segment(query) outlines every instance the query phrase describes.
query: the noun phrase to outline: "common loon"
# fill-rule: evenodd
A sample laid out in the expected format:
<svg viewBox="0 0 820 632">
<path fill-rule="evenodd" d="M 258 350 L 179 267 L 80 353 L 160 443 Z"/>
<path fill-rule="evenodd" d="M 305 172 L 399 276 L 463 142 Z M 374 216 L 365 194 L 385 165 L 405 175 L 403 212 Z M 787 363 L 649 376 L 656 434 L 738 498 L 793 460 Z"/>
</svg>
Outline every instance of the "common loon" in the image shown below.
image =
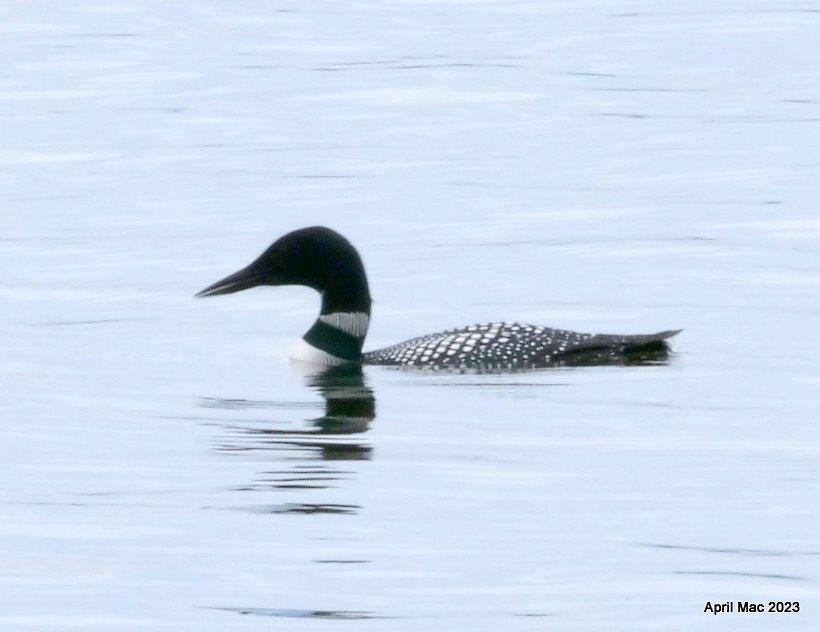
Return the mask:
<svg viewBox="0 0 820 632">
<path fill-rule="evenodd" d="M 626 363 L 633 356 L 640 358 L 642 353 L 664 352 L 668 349 L 664 341 L 682 330 L 672 330 L 646 335 L 614 335 L 581 333 L 533 325 L 503 322 L 471 325 L 414 338 L 385 348 L 363 353 L 362 348 L 370 320 L 371 298 L 364 266 L 356 249 L 340 234 L 326 227 L 314 226 L 290 232 L 276 241 L 248 266 L 207 287 L 194 296 L 198 298 L 232 293 L 262 285 L 302 285 L 318 290 L 322 299 L 320 315 L 290 355 L 293 359 L 326 366 L 335 366 L 349 363 L 422 367 L 441 369 L 511 370 L 583 364 Z"/>
</svg>

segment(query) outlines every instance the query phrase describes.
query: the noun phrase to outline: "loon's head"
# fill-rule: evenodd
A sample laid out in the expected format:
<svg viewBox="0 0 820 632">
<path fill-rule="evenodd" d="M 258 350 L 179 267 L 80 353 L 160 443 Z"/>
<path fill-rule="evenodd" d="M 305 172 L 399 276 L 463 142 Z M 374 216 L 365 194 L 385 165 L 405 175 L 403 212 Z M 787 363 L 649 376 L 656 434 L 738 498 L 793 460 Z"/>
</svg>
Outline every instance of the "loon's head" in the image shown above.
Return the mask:
<svg viewBox="0 0 820 632">
<path fill-rule="evenodd" d="M 342 235 L 326 227 L 315 226 L 297 230 L 287 234 L 277 240 L 249 265 L 200 291 L 195 296 L 199 298 L 233 293 L 258 286 L 303 285 L 317 290 L 322 296 L 321 312 L 318 320 L 303 338 L 301 346 L 295 352 L 295 358 L 313 363 L 334 364 L 359 360 L 369 321 L 371 299 L 364 267 L 357 251 Z"/>
<path fill-rule="evenodd" d="M 316 289 L 322 296 L 322 313 L 347 312 L 369 312 L 371 300 L 364 267 L 357 251 L 342 235 L 326 227 L 314 226 L 293 231 L 278 239 L 248 266 L 205 288 L 194 296 L 198 298 L 232 293 L 258 286 L 302 285 Z"/>
</svg>

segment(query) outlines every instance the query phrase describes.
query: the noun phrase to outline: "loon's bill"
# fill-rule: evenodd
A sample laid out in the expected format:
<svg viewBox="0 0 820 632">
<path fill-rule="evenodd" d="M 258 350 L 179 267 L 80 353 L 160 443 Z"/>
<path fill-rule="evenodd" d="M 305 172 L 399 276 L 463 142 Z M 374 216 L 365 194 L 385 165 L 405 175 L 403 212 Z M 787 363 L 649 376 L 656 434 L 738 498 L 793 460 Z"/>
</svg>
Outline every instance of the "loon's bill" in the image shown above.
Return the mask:
<svg viewBox="0 0 820 632">
<path fill-rule="evenodd" d="M 588 334 L 534 325 L 504 322 L 471 325 L 414 338 L 385 348 L 363 353 L 362 348 L 370 322 L 371 300 L 365 269 L 358 252 L 343 236 L 326 227 L 308 227 L 291 232 L 278 239 L 251 264 L 200 291 L 195 297 L 206 297 L 232 293 L 262 285 L 303 285 L 317 290 L 322 296 L 321 314 L 300 341 L 292 354 L 294 360 L 327 366 L 335 366 L 349 363 L 408 366 L 443 369 L 510 370 L 560 366 L 604 364 L 625 364 L 665 359 L 668 349 L 666 340 L 682 330 L 671 330 L 645 335 Z"/>
</svg>

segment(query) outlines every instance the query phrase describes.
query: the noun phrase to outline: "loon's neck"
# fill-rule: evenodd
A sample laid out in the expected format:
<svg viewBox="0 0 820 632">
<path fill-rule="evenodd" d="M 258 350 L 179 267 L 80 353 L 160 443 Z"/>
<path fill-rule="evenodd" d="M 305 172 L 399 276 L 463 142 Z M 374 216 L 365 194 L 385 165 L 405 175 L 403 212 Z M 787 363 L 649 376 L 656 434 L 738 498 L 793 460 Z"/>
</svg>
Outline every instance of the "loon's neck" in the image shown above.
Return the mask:
<svg viewBox="0 0 820 632">
<path fill-rule="evenodd" d="M 322 312 L 312 326 L 299 341 L 291 353 L 291 358 L 298 361 L 331 366 L 360 361 L 362 346 L 368 329 L 370 316 L 369 311 L 352 312 L 344 311 Z"/>
<path fill-rule="evenodd" d="M 336 246 L 335 251 L 322 253 L 309 259 L 302 267 L 302 273 L 313 280 L 305 283 L 321 293 L 322 299 L 320 315 L 303 337 L 290 356 L 294 359 L 325 365 L 335 365 L 360 361 L 362 347 L 369 325 L 371 301 L 367 279 L 363 264 L 356 250 L 346 240 Z"/>
</svg>

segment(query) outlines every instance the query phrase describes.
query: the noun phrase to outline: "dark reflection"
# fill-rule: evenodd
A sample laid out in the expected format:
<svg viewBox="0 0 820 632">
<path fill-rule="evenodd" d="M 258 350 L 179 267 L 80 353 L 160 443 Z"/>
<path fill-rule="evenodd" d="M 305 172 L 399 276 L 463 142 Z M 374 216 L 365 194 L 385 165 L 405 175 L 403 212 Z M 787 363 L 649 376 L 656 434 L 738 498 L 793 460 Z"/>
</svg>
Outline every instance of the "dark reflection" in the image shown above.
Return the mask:
<svg viewBox="0 0 820 632">
<path fill-rule="evenodd" d="M 236 412 L 246 411 L 255 415 L 246 419 L 224 418 L 218 422 L 224 431 L 215 449 L 226 454 L 249 455 L 270 454 L 278 466 L 261 472 L 255 481 L 232 489 L 238 492 L 307 492 L 337 487 L 356 474 L 355 467 L 343 467 L 335 462 L 367 461 L 372 458 L 373 448 L 361 438 L 376 415 L 374 394 L 367 385 L 361 366 L 344 366 L 304 375 L 307 386 L 320 394 L 324 402 L 324 413 L 317 417 L 305 416 L 305 408 L 315 408 L 316 402 L 208 398 L 201 401 L 201 407 Z M 297 501 L 237 506 L 233 509 L 262 514 L 353 514 L 361 508 L 357 505 L 314 502 L 316 498 L 306 497 Z"/>
<path fill-rule="evenodd" d="M 756 549 L 750 548 L 728 547 L 696 546 L 651 543 L 639 543 L 638 546 L 666 550 L 692 551 L 697 552 L 721 554 L 757 557 L 783 557 L 820 556 L 820 551 L 814 550 L 800 550 L 794 551 L 767 549 Z"/>
<path fill-rule="evenodd" d="M 325 433 L 338 434 L 343 433 L 347 434 L 363 432 L 367 430 L 370 422 L 376 417 L 375 400 L 372 390 L 366 385 L 361 365 L 336 367 L 307 377 L 308 385 L 318 390 L 325 400 L 325 415 L 314 420 L 315 425 Z"/>
<path fill-rule="evenodd" d="M 286 503 L 278 505 L 258 505 L 241 508 L 251 513 L 262 514 L 355 514 L 360 507 L 360 505 L 307 503 Z"/>
<path fill-rule="evenodd" d="M 783 580 L 794 581 L 807 581 L 806 577 L 781 574 L 751 572 L 735 571 L 724 571 L 698 570 L 696 571 L 673 571 L 673 574 L 682 575 L 711 576 L 718 576 L 739 577 Z"/>
<path fill-rule="evenodd" d="M 211 607 L 210 609 L 236 613 L 243 615 L 251 615 L 271 617 L 286 618 L 321 619 L 336 620 L 356 620 L 382 618 L 370 612 L 358 611 L 307 610 L 297 609 L 269 608 L 265 608 L 217 607 Z"/>
</svg>

